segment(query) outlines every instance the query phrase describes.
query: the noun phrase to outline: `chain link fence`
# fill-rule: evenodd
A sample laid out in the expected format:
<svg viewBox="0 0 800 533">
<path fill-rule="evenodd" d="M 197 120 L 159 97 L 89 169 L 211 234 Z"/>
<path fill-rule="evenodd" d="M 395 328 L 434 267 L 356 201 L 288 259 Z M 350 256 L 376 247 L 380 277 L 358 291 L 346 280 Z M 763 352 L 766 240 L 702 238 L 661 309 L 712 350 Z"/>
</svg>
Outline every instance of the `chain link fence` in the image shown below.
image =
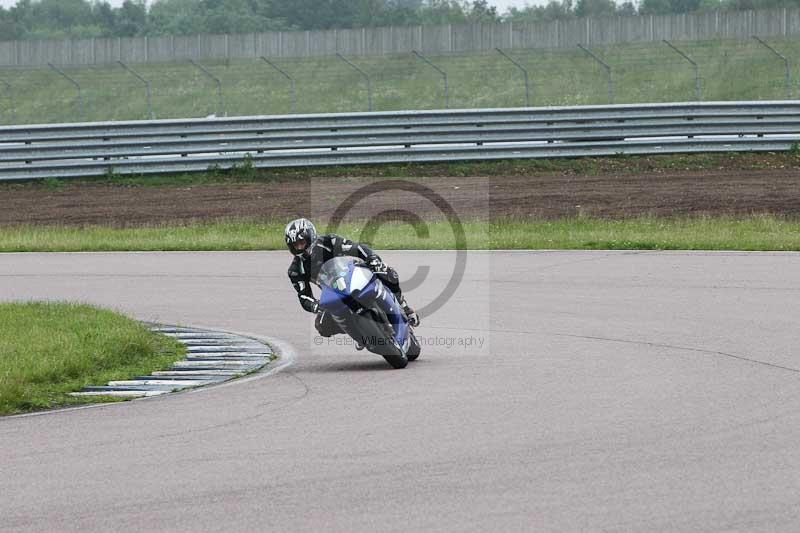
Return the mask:
<svg viewBox="0 0 800 533">
<path fill-rule="evenodd" d="M 751 38 L 745 41 L 708 41 L 641 43 L 568 49 L 498 49 L 474 53 L 429 54 L 422 52 L 379 57 L 329 57 L 325 58 L 185 61 L 169 63 L 117 63 L 104 66 L 54 66 L 31 68 L 0 68 L 0 123 L 18 124 L 278 114 L 458 108 L 491 108 L 619 103 L 787 99 L 799 93 L 797 74 L 800 40 Z"/>
</svg>

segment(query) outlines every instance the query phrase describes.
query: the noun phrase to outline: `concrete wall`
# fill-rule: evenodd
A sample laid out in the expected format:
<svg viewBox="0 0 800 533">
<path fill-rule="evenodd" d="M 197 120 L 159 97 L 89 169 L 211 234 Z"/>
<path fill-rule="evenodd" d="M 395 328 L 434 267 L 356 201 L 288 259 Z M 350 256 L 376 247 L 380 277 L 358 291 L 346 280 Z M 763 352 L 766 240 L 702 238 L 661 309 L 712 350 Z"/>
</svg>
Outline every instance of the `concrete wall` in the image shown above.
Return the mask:
<svg viewBox="0 0 800 533">
<path fill-rule="evenodd" d="M 591 45 L 668 40 L 697 40 L 721 38 L 749 39 L 753 35 L 768 37 L 800 34 L 800 9 L 777 9 L 756 11 L 723 11 L 680 15 L 617 17 L 522 24 L 517 23 L 369 28 L 342 30 L 285 32 L 270 32 L 250 34 L 63 40 L 37 40 L 0 42 L 0 66 L 41 66 L 49 62 L 62 65 L 90 65 L 111 63 L 120 60 L 132 63 L 164 62 L 192 59 L 197 60 L 258 57 L 289 58 L 331 55 L 338 53 L 350 56 L 401 54 L 416 50 L 430 54 L 487 50 L 498 48 L 573 48 L 578 44 Z"/>
</svg>

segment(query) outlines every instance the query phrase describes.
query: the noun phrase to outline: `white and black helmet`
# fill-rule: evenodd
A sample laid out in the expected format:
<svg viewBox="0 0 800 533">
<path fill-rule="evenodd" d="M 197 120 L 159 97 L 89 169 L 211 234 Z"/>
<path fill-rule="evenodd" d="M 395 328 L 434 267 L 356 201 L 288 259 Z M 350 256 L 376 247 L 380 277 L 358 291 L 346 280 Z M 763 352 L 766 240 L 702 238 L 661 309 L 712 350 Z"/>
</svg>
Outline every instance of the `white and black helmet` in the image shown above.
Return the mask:
<svg viewBox="0 0 800 533">
<path fill-rule="evenodd" d="M 301 255 L 309 249 L 317 237 L 317 233 L 314 224 L 309 220 L 305 218 L 300 218 L 290 222 L 285 229 L 285 241 L 290 252 L 294 255 Z"/>
</svg>

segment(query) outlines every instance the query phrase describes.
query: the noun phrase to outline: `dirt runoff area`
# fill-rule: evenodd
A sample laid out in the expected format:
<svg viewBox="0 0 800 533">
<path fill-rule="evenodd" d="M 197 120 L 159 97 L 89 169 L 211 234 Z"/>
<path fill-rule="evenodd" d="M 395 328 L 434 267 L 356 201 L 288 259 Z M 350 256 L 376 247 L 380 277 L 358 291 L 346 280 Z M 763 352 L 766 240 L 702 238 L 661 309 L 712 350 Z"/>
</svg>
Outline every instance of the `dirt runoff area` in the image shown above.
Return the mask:
<svg viewBox="0 0 800 533">
<path fill-rule="evenodd" d="M 647 215 L 672 217 L 689 215 L 734 216 L 766 214 L 800 217 L 800 168 L 776 168 L 745 170 L 726 168 L 700 171 L 689 170 L 640 172 L 631 174 L 605 173 L 590 175 L 568 172 L 555 172 L 550 174 L 479 177 L 415 177 L 408 180 L 434 192 L 462 218 L 496 218 L 511 217 L 553 219 L 583 215 L 614 219 Z M 118 227 L 229 219 L 284 220 L 298 215 L 327 219 L 352 192 L 375 182 L 377 178 L 333 177 L 298 178 L 292 177 L 249 183 L 218 183 L 202 185 L 123 186 L 106 183 L 68 184 L 54 187 L 42 184 L 6 185 L 0 188 L 0 225 L 106 225 Z M 416 191 L 378 190 L 354 209 L 360 217 L 368 218 L 382 212 L 402 209 L 426 219 L 442 217 L 440 207 Z"/>
</svg>

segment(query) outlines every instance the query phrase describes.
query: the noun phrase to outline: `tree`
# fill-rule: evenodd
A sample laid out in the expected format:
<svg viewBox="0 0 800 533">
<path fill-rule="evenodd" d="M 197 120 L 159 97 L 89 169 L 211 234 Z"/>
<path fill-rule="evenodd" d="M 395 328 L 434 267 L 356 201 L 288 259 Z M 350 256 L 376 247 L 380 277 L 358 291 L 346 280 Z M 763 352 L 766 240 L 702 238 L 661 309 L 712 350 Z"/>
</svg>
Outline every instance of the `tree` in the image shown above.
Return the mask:
<svg viewBox="0 0 800 533">
<path fill-rule="evenodd" d="M 125 0 L 116 13 L 115 20 L 113 27 L 115 35 L 128 37 L 139 35 L 145 32 L 147 27 L 147 9 L 144 0 Z"/>
<path fill-rule="evenodd" d="M 419 14 L 423 4 L 422 0 L 386 0 L 386 18 L 381 25 L 393 25 L 397 26 L 410 25 L 415 25 L 420 23 L 420 16 Z"/>
<path fill-rule="evenodd" d="M 467 19 L 471 22 L 477 22 L 486 23 L 499 22 L 500 18 L 497 12 L 497 8 L 494 6 L 489 6 L 486 0 L 473 0 L 466 13 L 465 12 Z"/>
<path fill-rule="evenodd" d="M 579 17 L 588 17 L 607 16 L 614 15 L 616 11 L 616 5 L 613 0 L 578 0 L 575 9 L 575 14 Z"/>
<path fill-rule="evenodd" d="M 351 0 L 292 0 L 278 3 L 273 6 L 275 15 L 287 21 L 289 25 L 302 29 L 324 29 L 353 27 L 358 15 L 359 2 Z"/>
<path fill-rule="evenodd" d="M 635 5 L 631 1 L 627 1 L 617 6 L 616 15 L 623 16 L 633 16 L 637 15 L 637 10 Z"/>
<path fill-rule="evenodd" d="M 184 35 L 198 33 L 202 26 L 200 13 L 201 0 L 159 0 L 151 6 L 149 13 L 148 33 L 152 35 Z"/>
<path fill-rule="evenodd" d="M 96 24 L 104 28 L 106 32 L 106 35 L 112 35 L 113 31 L 116 26 L 116 16 L 115 11 L 108 2 L 102 1 L 104 2 L 98 2 L 92 5 L 92 16 Z"/>
<path fill-rule="evenodd" d="M 419 7 L 419 22 L 422 24 L 434 24 L 463 23 L 467 22 L 467 16 L 462 5 L 455 0 L 426 0 L 426 2 Z"/>
<path fill-rule="evenodd" d="M 574 18 L 575 14 L 572 4 L 572 0 L 550 0 L 550 2 L 544 6 L 527 6 L 523 8 L 510 8 L 503 19 L 514 22 L 535 22 Z"/>
</svg>

